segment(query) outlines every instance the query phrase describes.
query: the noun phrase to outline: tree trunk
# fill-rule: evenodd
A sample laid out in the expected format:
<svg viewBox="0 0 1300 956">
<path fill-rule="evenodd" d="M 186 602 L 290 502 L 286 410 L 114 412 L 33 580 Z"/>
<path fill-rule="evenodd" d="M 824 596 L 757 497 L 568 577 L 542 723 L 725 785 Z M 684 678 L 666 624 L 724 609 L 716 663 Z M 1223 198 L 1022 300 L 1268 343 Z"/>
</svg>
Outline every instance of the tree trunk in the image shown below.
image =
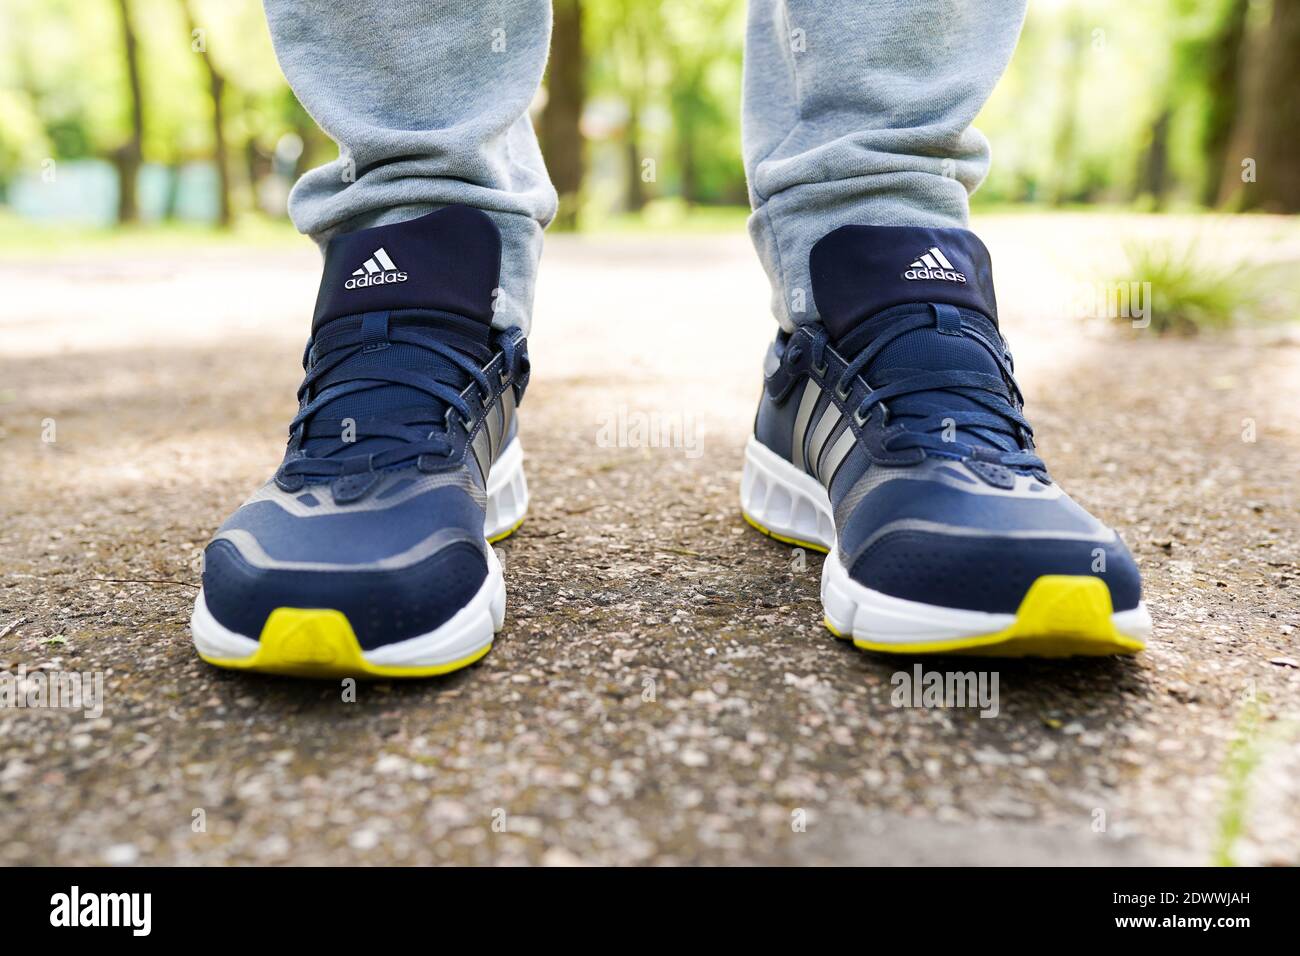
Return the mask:
<svg viewBox="0 0 1300 956">
<path fill-rule="evenodd" d="M 1220 179 L 1227 157 L 1235 117 L 1241 98 L 1242 57 L 1244 52 L 1250 0 L 1232 0 L 1230 5 L 1209 47 L 1205 86 L 1208 98 L 1202 142 L 1202 148 L 1206 163 L 1206 175 L 1200 192 L 1203 205 L 1213 206 L 1219 198 Z"/>
<path fill-rule="evenodd" d="M 1142 165 L 1139 171 L 1137 195 L 1148 195 L 1152 198 L 1154 210 L 1158 211 L 1163 208 L 1168 193 L 1169 181 L 1169 136 L 1172 119 L 1172 109 L 1166 106 L 1152 125 L 1151 142 L 1143 157 Z"/>
<path fill-rule="evenodd" d="M 706 100 L 701 90 L 703 83 L 703 68 L 699 65 L 688 68 L 679 68 L 677 72 L 682 78 L 682 85 L 673 98 L 673 108 L 680 181 L 680 196 L 687 206 L 695 205 L 699 199 L 699 170 L 696 146 L 699 132 L 697 119 Z"/>
<path fill-rule="evenodd" d="M 643 176 L 643 160 L 639 140 L 640 114 L 639 106 L 634 103 L 630 105 L 625 139 L 626 211 L 636 214 L 643 210 L 647 203 L 647 193 Z"/>
<path fill-rule="evenodd" d="M 175 220 L 178 210 L 182 172 L 182 162 L 178 159 L 168 165 L 167 172 L 167 184 L 161 218 L 166 221 Z"/>
<path fill-rule="evenodd" d="M 218 174 L 218 227 L 228 228 L 232 222 L 231 174 L 225 134 L 224 111 L 224 93 L 226 81 L 214 62 L 210 51 L 206 50 L 198 54 L 202 59 L 208 79 L 209 94 L 212 101 L 213 160 Z M 196 24 L 191 0 L 183 0 L 183 6 L 190 35 L 194 35 Z"/>
<path fill-rule="evenodd" d="M 123 223 L 138 222 L 137 179 L 142 161 L 144 129 L 143 98 L 138 55 L 138 39 L 131 20 L 128 0 L 117 0 L 123 35 L 123 48 L 128 84 L 128 92 L 131 117 L 131 131 L 128 140 L 114 152 L 113 160 L 117 170 L 119 187 L 118 208 L 118 222 Z"/>
<path fill-rule="evenodd" d="M 540 118 L 540 141 L 548 171 L 559 196 L 559 209 L 552 228 L 571 230 L 576 228 L 584 173 L 584 146 L 580 125 L 585 98 L 585 63 L 582 35 L 582 0 L 555 0 L 551 50 L 547 82 L 547 102 Z"/>
<path fill-rule="evenodd" d="M 1075 165 L 1075 156 L 1077 132 L 1078 92 L 1087 34 L 1086 28 L 1075 15 L 1066 24 L 1066 35 L 1067 52 L 1063 62 L 1063 99 L 1059 123 L 1053 141 L 1054 173 L 1051 194 L 1052 205 L 1063 205 L 1069 197 Z"/>
<path fill-rule="evenodd" d="M 1258 106 L 1253 151 L 1247 158 L 1255 159 L 1255 182 L 1246 182 L 1242 188 L 1243 207 L 1279 213 L 1300 212 L 1300 163 L 1296 162 L 1295 149 L 1300 140 L 1300 96 L 1296 92 L 1295 65 L 1300 62 L 1300 0 L 1273 0 L 1271 21 L 1265 38 L 1257 96 Z"/>
</svg>

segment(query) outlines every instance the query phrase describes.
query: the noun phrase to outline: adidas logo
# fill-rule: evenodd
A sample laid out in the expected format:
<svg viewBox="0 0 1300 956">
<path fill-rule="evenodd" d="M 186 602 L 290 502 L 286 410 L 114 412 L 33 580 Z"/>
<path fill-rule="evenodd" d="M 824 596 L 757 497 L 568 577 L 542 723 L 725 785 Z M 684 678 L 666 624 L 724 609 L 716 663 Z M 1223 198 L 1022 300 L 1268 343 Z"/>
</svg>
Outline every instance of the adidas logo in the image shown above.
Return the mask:
<svg viewBox="0 0 1300 956">
<path fill-rule="evenodd" d="M 938 247 L 932 247 L 913 262 L 901 276 L 910 280 L 939 280 L 963 283 L 967 281 L 963 273 L 955 271 L 955 268 Z"/>
<path fill-rule="evenodd" d="M 354 289 L 383 284 L 392 284 L 406 281 L 409 277 L 407 273 L 399 270 L 384 248 L 380 247 L 363 265 L 352 273 L 352 277 L 345 284 L 345 288 Z"/>
</svg>

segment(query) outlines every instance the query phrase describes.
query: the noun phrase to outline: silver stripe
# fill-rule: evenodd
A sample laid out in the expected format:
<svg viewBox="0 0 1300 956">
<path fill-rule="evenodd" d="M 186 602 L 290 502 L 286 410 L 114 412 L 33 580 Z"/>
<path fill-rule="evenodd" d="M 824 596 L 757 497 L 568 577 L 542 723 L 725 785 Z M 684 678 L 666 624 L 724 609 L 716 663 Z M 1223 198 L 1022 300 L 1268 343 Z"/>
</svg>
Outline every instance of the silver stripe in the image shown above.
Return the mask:
<svg viewBox="0 0 1300 956">
<path fill-rule="evenodd" d="M 501 435 L 503 431 L 503 413 L 499 399 L 488 412 L 486 416 L 486 427 L 489 437 L 489 443 L 488 450 L 493 461 L 500 446 Z"/>
<path fill-rule="evenodd" d="M 829 488 L 837 471 L 854 446 L 855 438 L 852 428 L 846 425 L 840 436 L 831 447 L 820 464 L 818 471 L 820 482 Z"/>
<path fill-rule="evenodd" d="M 816 472 L 817 465 L 824 447 L 830 436 L 841 418 L 841 414 L 838 408 L 832 403 L 827 406 L 814 430 L 809 443 L 808 460 L 811 467 L 810 471 Z"/>
<path fill-rule="evenodd" d="M 494 451 L 493 461 L 500 456 L 502 451 L 514 417 L 516 402 L 513 387 L 508 385 L 499 402 L 502 409 L 502 425 L 500 437 Z"/>
<path fill-rule="evenodd" d="M 806 470 L 803 447 L 805 435 L 809 421 L 821 394 L 820 386 L 810 378 L 807 382 L 800 403 L 795 422 L 792 440 L 792 457 L 794 466 L 802 471 Z"/>
<path fill-rule="evenodd" d="M 486 429 L 480 429 L 471 446 L 471 450 L 475 457 L 481 474 L 485 482 L 490 471 L 491 462 L 490 449 L 490 439 Z"/>
<path fill-rule="evenodd" d="M 406 567 L 419 562 L 454 543 L 468 541 L 482 547 L 482 538 L 477 540 L 463 529 L 443 528 L 420 541 L 401 553 L 370 562 L 350 563 L 333 563 L 309 561 L 290 561 L 271 557 L 253 535 L 245 529 L 232 529 L 218 534 L 213 541 L 229 541 L 247 562 L 261 569 L 347 572 L 371 570 L 392 570 Z"/>
</svg>

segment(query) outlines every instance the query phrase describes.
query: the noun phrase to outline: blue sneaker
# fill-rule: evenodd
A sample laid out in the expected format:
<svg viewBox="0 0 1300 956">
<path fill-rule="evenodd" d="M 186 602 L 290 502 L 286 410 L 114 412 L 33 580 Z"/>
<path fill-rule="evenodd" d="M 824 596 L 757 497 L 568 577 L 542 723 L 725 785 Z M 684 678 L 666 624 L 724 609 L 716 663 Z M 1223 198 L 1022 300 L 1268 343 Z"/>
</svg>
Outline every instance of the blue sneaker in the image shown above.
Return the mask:
<svg viewBox="0 0 1300 956">
<path fill-rule="evenodd" d="M 530 375 L 525 338 L 520 330 L 495 331 L 490 325 L 501 256 L 500 233 L 483 212 L 453 205 L 412 221 L 340 235 L 330 240 L 299 392 L 299 412 L 290 425 L 287 452 L 277 472 L 223 524 L 205 550 L 201 588 L 190 624 L 195 645 L 203 659 L 222 667 L 307 676 L 426 676 L 466 667 L 488 652 L 505 616 L 503 572 L 490 543 L 511 534 L 523 520 L 528 498 L 515 414 Z"/>
<path fill-rule="evenodd" d="M 816 243 L 810 257 L 813 294 L 824 324 L 779 334 L 766 359 L 765 386 L 745 459 L 740 502 L 747 521 L 785 543 L 826 551 L 821 590 L 827 628 L 866 650 L 903 653 L 956 653 L 1054 657 L 1135 653 L 1142 649 L 1151 626 L 1136 565 L 1118 535 L 1082 509 L 1053 482 L 1035 450 L 1006 343 L 998 330 L 989 253 L 975 235 L 962 229 L 845 226 Z"/>
</svg>

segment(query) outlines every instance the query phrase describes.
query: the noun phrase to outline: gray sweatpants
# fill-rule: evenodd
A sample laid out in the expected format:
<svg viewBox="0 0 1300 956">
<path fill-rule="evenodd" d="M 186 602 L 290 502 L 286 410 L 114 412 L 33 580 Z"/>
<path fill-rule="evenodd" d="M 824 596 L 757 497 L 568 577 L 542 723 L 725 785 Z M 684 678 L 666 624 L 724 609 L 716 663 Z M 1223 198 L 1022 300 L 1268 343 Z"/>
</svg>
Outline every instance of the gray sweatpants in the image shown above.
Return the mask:
<svg viewBox="0 0 1300 956">
<path fill-rule="evenodd" d="M 742 112 L 744 156 L 752 208 L 750 232 L 773 287 L 772 312 L 785 325 L 818 320 L 808 278 L 808 251 L 817 239 L 843 224 L 964 226 L 969 193 L 984 179 L 989 163 L 989 143 L 970 124 L 1005 68 L 1020 32 L 1026 0 L 871 0 L 749 0 Z M 459 203 L 483 209 L 495 218 L 504 239 L 501 305 L 494 322 L 527 330 L 543 229 L 555 215 L 556 202 L 527 113 L 545 69 L 550 33 L 550 0 L 350 0 L 263 0 L 280 64 L 298 99 L 340 147 L 340 159 L 305 173 L 290 195 L 290 213 L 298 229 L 323 242 L 333 234 L 414 217 L 444 204 Z"/>
</svg>

